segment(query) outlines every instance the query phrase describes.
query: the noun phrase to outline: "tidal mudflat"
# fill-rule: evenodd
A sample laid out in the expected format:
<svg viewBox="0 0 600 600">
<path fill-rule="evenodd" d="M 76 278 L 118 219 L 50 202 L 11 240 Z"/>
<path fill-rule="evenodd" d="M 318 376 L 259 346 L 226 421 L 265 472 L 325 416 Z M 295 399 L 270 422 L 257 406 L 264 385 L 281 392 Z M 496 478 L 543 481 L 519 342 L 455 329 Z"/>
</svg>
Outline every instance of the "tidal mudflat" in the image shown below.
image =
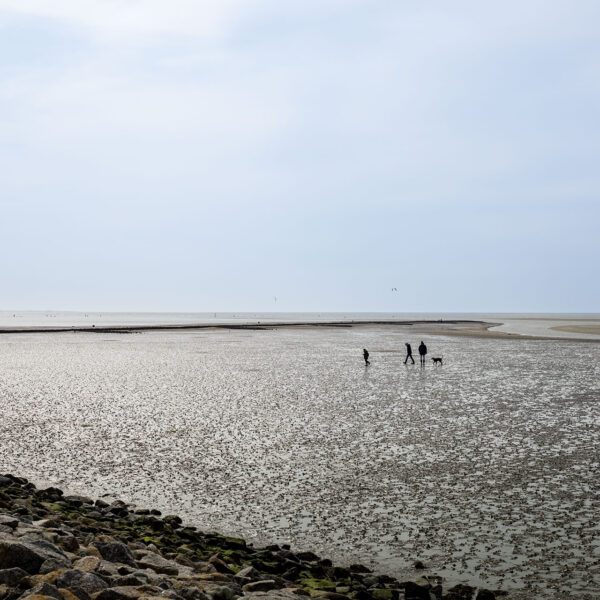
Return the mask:
<svg viewBox="0 0 600 600">
<path fill-rule="evenodd" d="M 600 473 L 600 344 L 556 341 L 460 338 L 420 335 L 413 329 L 374 327 L 181 332 L 25 334 L 0 337 L 0 469 L 87 495 L 113 494 L 127 500 L 177 513 L 199 528 L 242 536 L 257 543 L 288 542 L 293 548 L 312 550 L 341 562 L 363 562 L 400 578 L 412 573 L 412 563 L 420 558 L 432 572 L 454 581 L 531 593 L 537 598 L 597 598 L 600 594 L 600 506 L 598 477 Z M 423 338 L 434 355 L 443 355 L 444 367 L 403 366 L 405 340 L 417 345 Z M 364 368 L 362 347 L 370 350 L 372 366 Z"/>
</svg>

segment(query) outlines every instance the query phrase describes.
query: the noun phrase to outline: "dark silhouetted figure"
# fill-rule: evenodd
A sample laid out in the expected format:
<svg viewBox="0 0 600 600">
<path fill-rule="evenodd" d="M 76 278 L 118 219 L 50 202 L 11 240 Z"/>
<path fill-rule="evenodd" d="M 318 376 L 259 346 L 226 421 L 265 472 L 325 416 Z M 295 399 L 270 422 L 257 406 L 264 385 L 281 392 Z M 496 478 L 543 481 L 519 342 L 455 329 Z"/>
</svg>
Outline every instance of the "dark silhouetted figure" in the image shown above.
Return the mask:
<svg viewBox="0 0 600 600">
<path fill-rule="evenodd" d="M 419 353 L 420 357 L 420 363 L 421 365 L 425 365 L 425 359 L 427 352 L 427 348 L 423 341 L 422 340 L 418 348 Z"/>
<path fill-rule="evenodd" d="M 412 355 L 412 349 L 410 343 L 405 343 L 407 353 L 404 363 L 405 365 L 409 359 L 412 361 L 412 364 L 415 364 L 415 362 Z"/>
<path fill-rule="evenodd" d="M 367 349 L 363 349 L 363 356 L 365 361 L 365 365 L 368 366 L 370 365 L 369 357 L 369 353 Z"/>
</svg>

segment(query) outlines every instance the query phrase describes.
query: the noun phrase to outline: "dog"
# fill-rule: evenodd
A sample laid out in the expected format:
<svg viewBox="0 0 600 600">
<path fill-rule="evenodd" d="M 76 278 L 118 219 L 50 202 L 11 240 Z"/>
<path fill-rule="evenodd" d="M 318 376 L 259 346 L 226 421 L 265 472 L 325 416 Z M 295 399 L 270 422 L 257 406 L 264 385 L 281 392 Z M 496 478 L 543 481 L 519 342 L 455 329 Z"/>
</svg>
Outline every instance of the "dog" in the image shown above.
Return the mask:
<svg viewBox="0 0 600 600">
<path fill-rule="evenodd" d="M 432 360 L 434 365 L 438 365 L 443 366 L 443 361 L 442 357 L 432 357 L 431 360 Z"/>
</svg>

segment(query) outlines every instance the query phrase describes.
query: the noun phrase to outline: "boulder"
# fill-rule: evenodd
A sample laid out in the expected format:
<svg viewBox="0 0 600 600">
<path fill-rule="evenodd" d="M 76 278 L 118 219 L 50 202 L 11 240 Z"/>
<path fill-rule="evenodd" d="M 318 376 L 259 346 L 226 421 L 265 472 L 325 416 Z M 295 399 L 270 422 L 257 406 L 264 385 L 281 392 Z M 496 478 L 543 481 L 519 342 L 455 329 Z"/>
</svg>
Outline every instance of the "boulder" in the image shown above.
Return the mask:
<svg viewBox="0 0 600 600">
<path fill-rule="evenodd" d="M 35 586 L 24 593 L 21 597 L 22 598 L 28 597 L 33 595 L 38 596 L 46 596 L 54 598 L 57 600 L 63 600 L 59 590 L 54 585 L 46 583 L 40 583 Z"/>
<path fill-rule="evenodd" d="M 350 565 L 349 570 L 354 573 L 372 573 L 372 570 L 365 566 L 361 564 L 354 564 Z"/>
<path fill-rule="evenodd" d="M 19 523 L 19 519 L 13 516 L 2 514 L 0 514 L 0 525 L 3 525 L 8 527 L 13 530 L 16 529 Z"/>
<path fill-rule="evenodd" d="M 180 567 L 176 562 L 165 559 L 161 556 L 155 553 L 150 552 L 142 553 L 138 553 L 137 567 L 143 569 L 148 568 L 153 570 L 157 573 L 168 575 L 178 575 Z"/>
<path fill-rule="evenodd" d="M 239 571 L 234 575 L 234 579 L 249 579 L 254 580 L 259 579 L 260 575 L 259 571 L 252 566 L 246 566 Z"/>
<path fill-rule="evenodd" d="M 108 587 L 105 581 L 97 575 L 93 573 L 73 569 L 61 573 L 56 579 L 56 586 L 60 588 L 80 588 L 89 594 L 93 594 L 102 591 Z"/>
<path fill-rule="evenodd" d="M 444 600 L 470 600 L 474 597 L 475 589 L 474 587 L 467 585 L 460 584 L 448 589 L 447 593 L 443 596 Z"/>
<path fill-rule="evenodd" d="M 17 586 L 22 579 L 28 575 L 27 572 L 20 568 L 14 567 L 15 568 L 4 569 L 0 570 L 0 584 L 4 584 L 11 587 Z"/>
<path fill-rule="evenodd" d="M 130 549 L 124 544 L 120 542 L 94 542 L 93 546 L 97 548 L 103 558 L 108 561 L 125 564 L 136 568 L 136 563 Z"/>
<path fill-rule="evenodd" d="M 73 568 L 82 571 L 91 572 L 96 570 L 99 566 L 101 562 L 99 558 L 95 556 L 87 556 L 81 558 L 73 563 Z"/>
<path fill-rule="evenodd" d="M 430 600 L 430 595 L 428 589 L 413 582 L 409 581 L 404 584 L 404 588 L 405 600 Z"/>
<path fill-rule="evenodd" d="M 211 588 L 206 591 L 206 595 L 212 600 L 233 600 L 236 595 L 234 591 L 230 588 L 226 586 L 216 586 Z"/>
<path fill-rule="evenodd" d="M 126 586 L 119 587 L 108 588 L 100 592 L 95 598 L 95 600 L 136 600 L 143 594 L 136 587 Z"/>
<path fill-rule="evenodd" d="M 267 591 L 275 589 L 278 587 L 275 581 L 271 579 L 266 580 L 260 580 L 245 584 L 242 588 L 245 593 L 249 593 L 263 591 Z"/>
<path fill-rule="evenodd" d="M 41 567 L 44 562 L 49 559 L 55 559 L 57 562 L 66 566 L 70 566 L 68 559 L 60 549 L 47 542 L 43 541 L 35 542 L 36 543 L 4 540 L 0 540 L 0 569 L 8 569 L 16 567 L 20 568 L 26 571 L 30 574 L 35 574 L 39 573 Z"/>
<path fill-rule="evenodd" d="M 209 563 L 214 566 L 219 573 L 232 574 L 233 572 L 228 566 L 225 562 L 216 555 L 214 555 L 209 558 Z"/>
</svg>

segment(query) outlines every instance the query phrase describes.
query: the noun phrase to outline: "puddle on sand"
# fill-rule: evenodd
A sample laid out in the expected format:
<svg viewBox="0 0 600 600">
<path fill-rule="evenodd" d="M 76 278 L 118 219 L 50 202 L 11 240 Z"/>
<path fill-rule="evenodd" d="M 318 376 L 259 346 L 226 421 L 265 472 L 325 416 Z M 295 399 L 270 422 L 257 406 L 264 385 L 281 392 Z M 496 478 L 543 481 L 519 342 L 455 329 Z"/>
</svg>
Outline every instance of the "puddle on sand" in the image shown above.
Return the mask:
<svg viewBox="0 0 600 600">
<path fill-rule="evenodd" d="M 402 365 L 404 340 L 417 345 L 421 338 L 417 333 L 371 326 L 367 328 L 256 331 L 150 332 L 133 336 L 110 334 L 33 334 L 0 337 L 0 469 L 92 496 L 111 493 L 138 504 L 175 512 L 201 528 L 239 535 L 257 543 L 288 542 L 298 549 L 311 549 L 340 562 L 361 561 L 396 576 L 414 576 L 411 565 L 418 558 L 447 580 L 534 593 L 536 598 L 600 597 L 599 495 L 600 345 L 544 341 L 423 337 L 434 355 L 444 355 L 444 367 Z M 370 350 L 372 366 L 364 368 L 362 347 Z"/>
</svg>

